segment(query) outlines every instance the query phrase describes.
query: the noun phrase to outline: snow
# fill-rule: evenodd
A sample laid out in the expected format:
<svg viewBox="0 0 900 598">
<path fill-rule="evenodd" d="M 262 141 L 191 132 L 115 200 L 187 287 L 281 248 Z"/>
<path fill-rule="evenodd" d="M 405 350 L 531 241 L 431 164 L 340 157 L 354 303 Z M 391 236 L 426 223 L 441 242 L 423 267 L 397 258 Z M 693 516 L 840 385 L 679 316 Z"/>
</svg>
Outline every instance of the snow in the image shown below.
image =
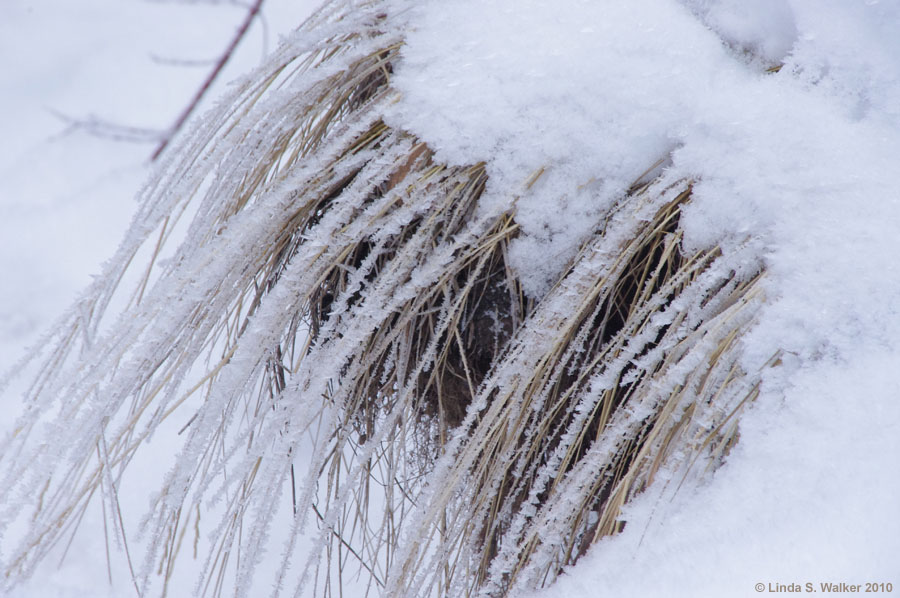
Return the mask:
<svg viewBox="0 0 900 598">
<path fill-rule="evenodd" d="M 500 0 L 489 4 L 470 0 L 448 3 L 425 3 L 413 10 L 411 29 L 394 82 L 404 95 L 391 120 L 412 130 L 435 148 L 437 158 L 457 165 L 487 160 L 490 176 L 485 208 L 509 205 L 508 189 L 520 189 L 531 174 L 547 169 L 530 192 L 517 203 L 517 220 L 524 234 L 512 248 L 513 258 L 531 295 L 541 295 L 597 224 L 598 216 L 658 159 L 664 159 L 678 142 L 677 127 L 691 118 L 698 85 L 707 87 L 706 76 L 724 61 L 717 43 L 687 11 L 672 3 L 641 0 L 629 4 L 570 0 L 556 2 Z"/>
<path fill-rule="evenodd" d="M 670 176 L 694 180 L 693 199 L 681 222 L 689 249 L 719 245 L 741 274 L 765 265 L 767 305 L 744 345 L 744 367 L 754 371 L 781 349 L 784 364 L 767 372 L 760 395 L 741 421 L 741 439 L 724 465 L 704 485 L 673 492 L 678 480 L 650 490 L 626 508 L 628 525 L 621 535 L 603 540 L 541 596 L 751 596 L 756 583 L 889 582 L 900 588 L 897 456 L 900 452 L 900 384 L 894 372 L 900 360 L 900 235 L 900 191 L 896 182 L 900 123 L 900 2 L 869 0 L 631 0 L 430 1 L 396 6 L 410 31 L 392 82 L 403 96 L 388 117 L 428 142 L 439 160 L 458 165 L 486 161 L 490 178 L 481 210 L 500 211 L 514 202 L 522 234 L 510 251 L 530 295 L 540 296 L 588 236 L 602 226 L 601 214 L 659 159 Z M 153 131 L 169 126 L 209 68 L 163 65 L 149 59 L 150 53 L 178 59 L 216 56 L 246 9 L 227 3 L 177 4 L 88 0 L 39 4 L 17 0 L 0 4 L 0 68 L 14 93 L 3 95 L 0 125 L 6 139 L 0 149 L 0 370 L 12 364 L 113 250 L 134 208 L 129 200 L 147 174 L 146 158 L 154 146 L 98 139 L 59 120 L 50 110 L 78 120 L 97 119 Z M 47 561 L 17 597 L 120 596 L 132 591 L 121 553 L 113 556 L 113 585 L 106 581 L 99 508 L 90 513 L 63 566 Z M 129 525 L 139 517 L 168 466 L 160 455 L 170 438 L 162 433 L 134 468 L 143 476 L 122 500 Z M 271 37 L 296 25 L 310 6 L 285 0 L 265 3 Z M 266 47 L 257 24 L 223 80 L 253 66 Z M 2 398 L 4 409 L 18 411 L 15 385 Z M 191 595 L 190 574 L 181 579 L 174 595 Z"/>
<path fill-rule="evenodd" d="M 791 3 L 787 0 L 756 0 L 752 2 L 742 2 L 738 0 L 684 0 L 684 4 L 692 10 L 701 20 L 732 47 L 771 64 L 780 63 L 791 50 L 797 38 L 797 27 Z"/>
<path fill-rule="evenodd" d="M 783 366 L 764 377 L 764 392 L 743 421 L 740 447 L 706 487 L 674 496 L 644 497 L 631 508 L 628 528 L 620 537 L 605 540 L 544 597 L 580 596 L 602 587 L 612 595 L 752 595 L 754 581 L 897 581 L 900 521 L 895 507 L 900 488 L 896 473 L 900 414 L 894 365 L 900 358 L 900 281 L 895 260 L 900 250 L 900 192 L 896 178 L 900 141 L 900 4 L 895 2 L 735 1 L 531 2 L 424 2 L 412 10 L 408 42 L 394 82 L 404 95 L 392 116 L 437 149 L 438 158 L 457 164 L 487 162 L 490 202 L 500 209 L 516 197 L 516 219 L 523 231 L 511 253 L 528 292 L 539 297 L 589 233 L 603 226 L 598 216 L 657 158 L 670 157 L 666 175 L 695 181 L 693 198 L 681 221 L 688 250 L 719 245 L 739 273 L 765 265 L 767 304 L 755 329 L 744 340 L 744 369 L 755 372 L 780 348 L 786 355 Z M 531 190 L 524 185 L 540 167 L 548 170 Z M 784 62 L 777 74 L 767 68 Z"/>
</svg>

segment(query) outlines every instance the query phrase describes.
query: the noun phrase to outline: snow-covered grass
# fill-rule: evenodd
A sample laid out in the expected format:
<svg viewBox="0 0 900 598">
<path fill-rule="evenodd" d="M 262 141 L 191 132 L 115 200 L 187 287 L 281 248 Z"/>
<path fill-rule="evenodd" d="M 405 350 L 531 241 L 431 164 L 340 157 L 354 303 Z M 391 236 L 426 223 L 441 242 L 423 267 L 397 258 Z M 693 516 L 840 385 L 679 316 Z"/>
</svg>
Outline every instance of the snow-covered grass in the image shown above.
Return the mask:
<svg viewBox="0 0 900 598">
<path fill-rule="evenodd" d="M 92 0 L 39 2 L 13 0 L 0 4 L 0 66 L 4 87 L 0 102 L 0 236 L 0 369 L 5 373 L 74 300 L 116 248 L 135 209 L 134 197 L 149 172 L 149 160 L 155 136 L 170 126 L 198 88 L 246 13 L 246 7 L 237 3 L 161 3 L 138 0 Z M 9 596 L 55 598 L 93 596 L 122 596 L 132 592 L 124 559 L 111 539 L 113 585 L 108 582 L 103 528 L 99 506 L 86 515 L 82 528 L 60 566 L 58 550 L 26 586 L 15 588 Z M 254 67 L 314 7 L 312 2 L 269 0 L 264 5 L 265 28 L 256 21 L 200 111 L 205 110 L 233 77 Z M 170 467 L 163 456 L 172 453 L 158 442 L 152 452 L 159 456 L 141 462 L 144 484 L 133 485 L 134 492 L 123 497 L 126 517 L 136 521 L 141 517 L 154 480 Z M 8 433 L 19 411 L 26 375 L 15 380 L 0 395 L 2 434 Z M 191 573 L 177 595 L 190 595 L 193 581 Z M 95 136 L 93 132 L 106 130 L 106 136 Z"/>
<path fill-rule="evenodd" d="M 772 381 L 741 420 L 741 437 L 725 464 L 708 483 L 672 498 L 668 488 L 640 496 L 624 513 L 630 524 L 620 536 L 603 540 L 551 587 L 533 595 L 545 598 L 600 595 L 631 597 L 760 596 L 755 584 L 764 583 L 766 596 L 772 586 L 798 584 L 805 593 L 810 582 L 819 596 L 842 596 L 846 593 L 824 591 L 820 583 L 891 583 L 897 592 L 900 525 L 898 521 L 896 461 L 900 451 L 900 407 L 896 398 L 900 395 L 896 369 L 900 351 L 862 344 L 857 355 L 841 360 L 825 359 L 794 373 L 789 380 Z"/>
<path fill-rule="evenodd" d="M 183 508 L 198 520 L 226 516 L 213 541 L 240 548 L 235 591 L 250 592 L 250 578 L 282 584 L 297 574 L 302 550 L 326 552 L 330 575 L 364 567 L 393 596 L 461 592 L 474 586 L 531 593 L 586 549 L 586 555 L 540 595 L 757 596 L 755 585 L 832 582 L 900 584 L 897 458 L 900 454 L 900 388 L 892 366 L 900 357 L 900 282 L 894 257 L 899 253 L 900 5 L 842 0 L 635 0 L 631 2 L 457 1 L 335 4 L 309 32 L 292 38 L 170 153 L 144 193 L 141 219 L 83 305 L 64 322 L 87 341 L 60 340 L 73 368 L 44 367 L 32 399 L 44 409 L 18 429 L 37 434 L 55 409 L 66 415 L 52 432 L 63 447 L 8 438 L 4 470 L 16 501 L 39 489 L 43 471 L 54 471 L 49 502 L 32 525 L 26 558 L 42 553 L 41 538 L 83 503 L 73 492 L 98 488 L 132 525 L 153 493 L 143 572 L 174 546 Z M 93 208 L 127 216 L 112 195 L 127 193 L 144 174 L 139 147 L 118 152 L 75 131 L 48 146 L 39 125 L 17 120 L 35 149 L 9 152 L 0 197 L 9 213 L 9 253 L 35 256 L 0 265 L 15 282 L 3 298 L 8 355 L 66 301 L 30 301 L 43 268 L 73 273 L 44 294 L 58 295 L 83 281 L 85 265 L 112 247 L 102 234 L 84 253 L 56 249 Z M 109 337 L 92 335 L 97 315 L 132 255 L 191 200 L 196 219 L 140 305 L 129 307 Z M 54 580 L 57 594 L 101 591 L 83 556 L 104 550 L 99 512 L 89 512 L 82 550 Z M 167 91 L 152 86 L 104 117 L 147 127 Z M 293 544 L 313 507 L 325 524 L 318 544 Z M 36 58 L 19 76 L 46 84 L 58 62 Z M 134 461 L 124 479 L 92 475 L 95 451 L 101 464 Z M 66 209 L 54 198 L 33 214 L 35 197 L 99 197 Z M 123 556 L 113 557 L 119 593 L 131 583 Z M 66 480 L 59 456 L 90 468 Z M 130 91 L 147 80 L 134 66 L 121 79 Z M 183 445 L 178 461 L 157 465 L 173 444 Z M 275 534 L 284 559 L 263 557 Z M 103 110 L 68 99 L 61 111 Z M 131 437 L 145 434 L 150 444 L 134 454 Z M 173 411 L 182 419 L 175 428 L 157 425 Z M 40 163 L 49 176 L 35 177 L 24 163 Z M 1 10 L 26 23 L 23 5 Z M 91 171 L 93 155 L 114 165 Z M 204 389 L 178 408 L 195 382 Z M 110 94 L 88 94 L 86 102 L 106 102 Z M 71 259 L 47 267 L 42 255 Z M 98 12 L 68 14 L 96 23 Z M 113 80 L 111 60 L 97 81 Z M 15 524 L 17 503 L 2 505 Z M 123 20 L 113 37 L 133 34 Z"/>
<path fill-rule="evenodd" d="M 4 282 L 0 302 L 0 345 L 3 349 L 3 365 L 8 365 L 67 307 L 117 245 L 135 206 L 133 197 L 148 173 L 147 160 L 155 145 L 152 137 L 169 127 L 204 79 L 247 10 L 237 3 L 160 3 L 141 0 L 87 0 L 76 3 L 13 0 L 0 6 L 0 66 L 4 79 L 1 121 L 5 140 L 0 146 L 0 202 L 3 251 L 0 256 Z M 254 25 L 207 100 L 214 99 L 236 75 L 253 67 L 278 43 L 278 37 L 295 28 L 312 8 L 312 2 L 268 1 L 264 10 L 267 26 Z M 107 131 L 108 136 L 96 137 L 87 130 Z M 131 134 L 138 142 L 122 141 Z"/>
<path fill-rule="evenodd" d="M 900 404 L 894 364 L 900 357 L 900 278 L 896 257 L 900 251 L 900 187 L 897 176 L 900 151 L 900 5 L 890 2 L 761 1 L 757 2 L 639 0 L 627 3 L 570 1 L 425 3 L 416 8 L 395 84 L 404 94 L 392 122 L 405 123 L 451 164 L 485 160 L 495 196 L 544 167 L 544 184 L 519 200 L 517 218 L 523 233 L 511 249 L 514 265 L 532 292 L 540 293 L 588 234 L 601 225 L 598 215 L 655 159 L 668 156 L 667 174 L 696 182 L 681 221 L 684 248 L 721 247 L 726 257 L 739 248 L 744 255 L 731 265 L 738 269 L 764 267 L 767 303 L 752 331 L 743 338 L 743 367 L 751 372 L 781 348 L 784 365 L 763 375 L 763 391 L 741 422 L 741 441 L 709 485 L 677 495 L 649 491 L 626 510 L 627 529 L 621 536 L 604 540 L 545 596 L 593 595 L 640 596 L 754 595 L 754 583 L 830 582 L 894 581 L 900 578 L 900 517 L 897 513 Z"/>
</svg>

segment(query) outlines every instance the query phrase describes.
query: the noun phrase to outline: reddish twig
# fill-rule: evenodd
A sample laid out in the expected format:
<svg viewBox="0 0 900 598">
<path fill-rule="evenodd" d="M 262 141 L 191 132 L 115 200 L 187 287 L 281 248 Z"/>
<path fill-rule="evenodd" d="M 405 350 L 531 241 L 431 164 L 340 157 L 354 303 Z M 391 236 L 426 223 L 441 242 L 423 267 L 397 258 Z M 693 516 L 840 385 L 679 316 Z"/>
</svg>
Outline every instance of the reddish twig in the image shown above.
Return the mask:
<svg viewBox="0 0 900 598">
<path fill-rule="evenodd" d="M 259 12 L 264 0 L 255 0 L 238 30 L 228 46 L 202 85 L 152 154 L 150 160 L 154 161 L 159 157 L 174 136 L 182 127 L 232 56 L 234 51 L 247 32 L 253 20 Z"/>
</svg>

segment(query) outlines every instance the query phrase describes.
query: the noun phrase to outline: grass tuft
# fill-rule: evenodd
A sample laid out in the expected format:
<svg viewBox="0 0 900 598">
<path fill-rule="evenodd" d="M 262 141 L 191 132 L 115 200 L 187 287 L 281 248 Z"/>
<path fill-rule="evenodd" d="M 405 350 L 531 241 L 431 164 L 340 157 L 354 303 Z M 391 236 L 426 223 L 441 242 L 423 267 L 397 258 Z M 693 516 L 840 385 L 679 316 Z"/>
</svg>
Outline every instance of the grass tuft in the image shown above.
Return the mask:
<svg viewBox="0 0 900 598">
<path fill-rule="evenodd" d="M 288 500 L 294 517 L 274 588 L 296 594 L 311 587 L 324 596 L 340 595 L 343 584 L 360 573 L 372 591 L 392 596 L 504 595 L 546 585 L 598 540 L 627 526 L 621 507 L 652 484 L 675 484 L 717 466 L 737 438 L 740 412 L 758 393 L 760 373 L 740 369 L 741 341 L 763 301 L 763 272 L 739 277 L 740 251 L 727 257 L 716 247 L 685 253 L 678 222 L 691 197 L 691 181 L 670 180 L 657 162 L 618 200 L 545 297 L 527 297 L 509 259 L 509 245 L 519 234 L 514 203 L 544 172 L 538 171 L 509 193 L 508 208 L 497 213 L 477 208 L 490 174 L 484 164 L 454 167 L 438 163 L 426 143 L 384 122 L 384 109 L 397 98 L 390 81 L 403 36 L 372 1 L 354 9 L 331 3 L 175 146 L 143 194 L 141 210 L 116 257 L 46 345 L 43 370 L 27 394 L 32 408 L 3 447 L 4 505 L 12 495 L 32 497 L 29 532 L 3 567 L 9 585 L 22 577 L 75 527 L 90 502 L 102 495 L 116 533 L 125 534 L 116 510 L 118 479 L 150 436 L 176 413 L 184 444 L 144 523 L 149 541 L 143 564 L 135 563 L 134 582 L 142 593 L 160 578 L 163 593 L 212 496 L 220 516 L 200 587 L 205 594 L 251 595 L 255 565 L 267 548 L 279 508 Z M 99 325 L 126 272 L 142 272 L 130 303 L 106 330 Z M 314 516 L 320 539 L 306 559 L 296 544 L 307 516 Z M 173 231 L 188 209 L 194 217 L 179 245 Z M 6 509 L 7 520 L 26 512 Z"/>
</svg>

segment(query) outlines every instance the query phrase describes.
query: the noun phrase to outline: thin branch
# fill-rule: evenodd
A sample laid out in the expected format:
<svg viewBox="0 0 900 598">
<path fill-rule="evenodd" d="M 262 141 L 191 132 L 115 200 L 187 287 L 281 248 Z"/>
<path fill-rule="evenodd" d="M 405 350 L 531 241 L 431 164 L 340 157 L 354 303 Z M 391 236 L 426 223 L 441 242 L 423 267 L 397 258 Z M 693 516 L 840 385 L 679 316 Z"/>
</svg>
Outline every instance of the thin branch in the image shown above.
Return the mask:
<svg viewBox="0 0 900 598">
<path fill-rule="evenodd" d="M 155 161 L 165 149 L 193 112 L 231 57 L 234 51 L 246 34 L 253 20 L 260 11 L 264 0 L 255 0 L 249 10 L 247 15 L 226 49 L 216 63 L 213 69 L 196 93 L 190 102 L 185 108 L 151 156 L 151 161 Z"/>
<path fill-rule="evenodd" d="M 65 130 L 59 136 L 64 136 L 77 131 L 82 131 L 94 137 L 122 142 L 137 143 L 146 143 L 150 142 L 157 143 L 165 137 L 165 133 L 157 129 L 136 127 L 117 124 L 92 115 L 82 118 L 72 117 L 48 106 L 47 111 L 67 125 Z"/>
</svg>

